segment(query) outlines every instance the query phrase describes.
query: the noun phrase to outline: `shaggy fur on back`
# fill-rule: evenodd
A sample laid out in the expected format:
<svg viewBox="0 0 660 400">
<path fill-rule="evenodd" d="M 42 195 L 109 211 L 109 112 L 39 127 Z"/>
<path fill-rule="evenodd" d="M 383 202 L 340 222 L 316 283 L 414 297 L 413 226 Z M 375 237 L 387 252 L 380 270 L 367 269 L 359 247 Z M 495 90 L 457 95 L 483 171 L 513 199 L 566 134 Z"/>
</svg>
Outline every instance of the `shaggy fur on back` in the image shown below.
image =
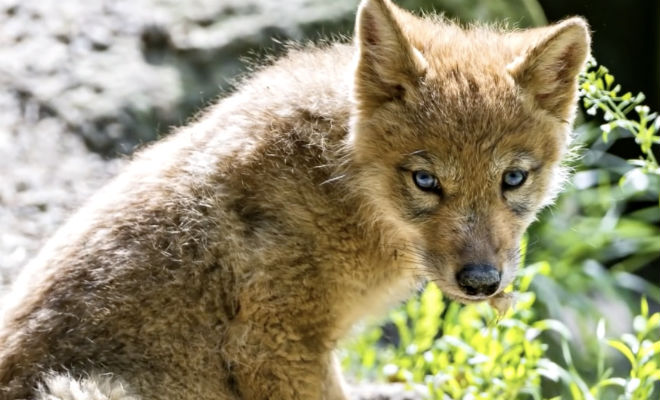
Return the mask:
<svg viewBox="0 0 660 400">
<path fill-rule="evenodd" d="M 24 271 L 3 303 L 0 325 L 0 399 L 345 399 L 342 380 L 332 353 L 337 341 L 363 316 L 383 310 L 410 294 L 424 280 L 434 280 L 447 296 L 465 302 L 503 300 L 502 290 L 513 280 L 518 256 L 518 240 L 539 209 L 553 199 L 561 179 L 560 161 L 567 149 L 576 100 L 576 77 L 589 52 L 588 28 L 581 18 L 573 18 L 545 28 L 512 32 L 485 27 L 464 28 L 434 17 L 418 18 L 385 0 L 363 0 L 358 13 L 355 44 L 334 44 L 296 49 L 243 82 L 237 92 L 208 109 L 196 122 L 140 152 L 119 176 L 90 200 L 55 236 Z M 469 263 L 489 263 L 502 277 L 496 292 L 486 296 L 466 293 L 457 282 L 457 273 Z M 512 188 L 504 179 L 511 170 L 523 173 L 525 181 Z M 435 180 L 433 190 L 422 188 L 416 178 L 421 170 Z"/>
</svg>

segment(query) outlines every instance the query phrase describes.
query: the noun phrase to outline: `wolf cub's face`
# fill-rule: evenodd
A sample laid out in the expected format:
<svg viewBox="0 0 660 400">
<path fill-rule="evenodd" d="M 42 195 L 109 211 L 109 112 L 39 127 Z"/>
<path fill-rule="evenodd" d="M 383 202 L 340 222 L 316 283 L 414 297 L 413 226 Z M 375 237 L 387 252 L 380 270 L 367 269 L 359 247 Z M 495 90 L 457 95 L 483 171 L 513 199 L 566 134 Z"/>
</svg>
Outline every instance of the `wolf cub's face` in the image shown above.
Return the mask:
<svg viewBox="0 0 660 400">
<path fill-rule="evenodd" d="M 359 185 L 377 212 L 392 228 L 388 238 L 394 256 L 410 262 L 423 275 L 436 282 L 447 295 L 465 302 L 482 300 L 497 294 L 512 281 L 518 261 L 518 244 L 521 236 L 540 208 L 551 201 L 561 181 L 560 161 L 566 150 L 576 99 L 576 78 L 589 51 L 589 38 L 584 20 L 574 18 L 550 27 L 513 33 L 500 33 L 485 28 L 466 31 L 447 22 L 423 20 L 406 13 L 385 0 L 363 1 L 358 17 L 357 42 L 359 50 L 354 85 L 355 110 L 351 135 L 355 163 L 359 166 Z"/>
</svg>

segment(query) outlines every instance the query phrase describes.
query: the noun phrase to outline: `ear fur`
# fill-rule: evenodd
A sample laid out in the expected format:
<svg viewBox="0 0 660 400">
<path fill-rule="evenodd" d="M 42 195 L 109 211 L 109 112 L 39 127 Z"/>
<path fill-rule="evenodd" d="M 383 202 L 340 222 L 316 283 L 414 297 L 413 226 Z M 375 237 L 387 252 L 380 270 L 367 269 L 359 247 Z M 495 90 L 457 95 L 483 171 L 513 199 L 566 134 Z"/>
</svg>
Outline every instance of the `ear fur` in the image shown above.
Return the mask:
<svg viewBox="0 0 660 400">
<path fill-rule="evenodd" d="M 413 90 L 417 81 L 424 73 L 426 69 L 426 61 L 419 51 L 413 48 L 401 29 L 400 23 L 397 19 L 397 14 L 405 12 L 387 0 L 363 0 L 358 10 L 356 25 L 356 45 L 358 49 L 357 64 L 354 85 L 354 94 L 359 107 L 363 110 L 371 110 L 388 101 L 404 97 L 407 91 Z"/>
<path fill-rule="evenodd" d="M 568 121 L 572 120 L 577 94 L 577 77 L 590 53 L 590 42 L 589 29 L 585 20 L 578 17 L 573 17 L 548 28 L 544 28 L 545 32 L 534 46 L 527 49 L 525 53 L 507 66 L 508 71 L 522 88 L 533 96 L 539 106 L 562 120 Z"/>
</svg>

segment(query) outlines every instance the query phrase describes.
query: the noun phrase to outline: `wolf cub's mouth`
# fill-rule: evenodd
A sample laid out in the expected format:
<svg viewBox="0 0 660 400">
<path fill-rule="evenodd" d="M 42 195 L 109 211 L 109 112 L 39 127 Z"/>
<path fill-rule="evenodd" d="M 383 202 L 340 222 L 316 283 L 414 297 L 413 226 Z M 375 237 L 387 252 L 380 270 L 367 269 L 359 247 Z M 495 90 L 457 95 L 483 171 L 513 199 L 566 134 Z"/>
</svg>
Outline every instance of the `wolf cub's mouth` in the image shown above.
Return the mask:
<svg viewBox="0 0 660 400">
<path fill-rule="evenodd" d="M 503 314 L 511 308 L 515 303 L 515 295 L 512 293 L 504 292 L 504 287 L 497 289 L 493 294 L 487 295 L 472 295 L 458 294 L 455 290 L 449 291 L 445 288 L 443 291 L 449 298 L 464 304 L 473 304 L 487 301 L 491 307 L 497 310 L 499 314 Z"/>
<path fill-rule="evenodd" d="M 460 295 L 453 293 L 447 293 L 447 296 L 455 300 L 465 304 L 472 304 L 481 302 L 486 301 L 498 296 L 499 294 L 488 296 L 480 295 L 474 296 L 470 296 Z"/>
</svg>

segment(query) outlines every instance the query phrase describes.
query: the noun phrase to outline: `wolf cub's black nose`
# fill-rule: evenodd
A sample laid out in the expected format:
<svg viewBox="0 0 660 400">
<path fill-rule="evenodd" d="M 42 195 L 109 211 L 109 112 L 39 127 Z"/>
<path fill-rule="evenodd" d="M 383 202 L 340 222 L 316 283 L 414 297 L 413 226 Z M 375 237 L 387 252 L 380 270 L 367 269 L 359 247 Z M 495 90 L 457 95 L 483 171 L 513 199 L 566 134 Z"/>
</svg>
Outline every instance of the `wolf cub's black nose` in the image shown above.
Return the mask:
<svg viewBox="0 0 660 400">
<path fill-rule="evenodd" d="M 458 273 L 456 276 L 457 281 L 463 292 L 471 296 L 480 295 L 491 295 L 498 289 L 500 282 L 500 274 L 498 270 L 489 264 L 466 264 Z"/>
</svg>

